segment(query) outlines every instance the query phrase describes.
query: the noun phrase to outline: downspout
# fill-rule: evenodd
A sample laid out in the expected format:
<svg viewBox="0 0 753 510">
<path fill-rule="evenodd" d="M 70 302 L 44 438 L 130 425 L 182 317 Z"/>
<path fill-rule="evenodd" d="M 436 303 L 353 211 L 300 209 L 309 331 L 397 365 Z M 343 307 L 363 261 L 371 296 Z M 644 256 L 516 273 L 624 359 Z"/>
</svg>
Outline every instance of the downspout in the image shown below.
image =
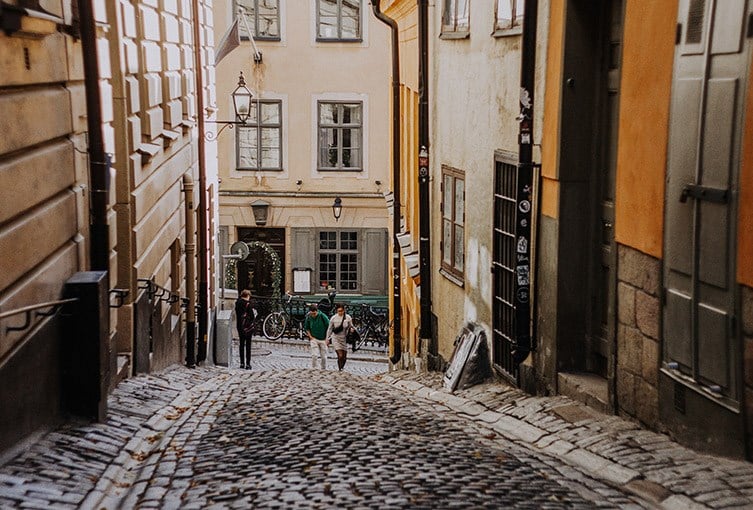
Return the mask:
<svg viewBox="0 0 753 510">
<path fill-rule="evenodd" d="M 528 241 L 525 254 L 518 250 L 518 257 L 529 257 L 529 263 L 517 266 L 518 275 L 527 274 L 530 268 L 531 226 L 532 177 L 533 171 L 533 134 L 537 16 L 537 0 L 525 0 L 523 23 L 520 87 L 520 106 L 518 143 L 519 144 L 518 180 L 516 193 L 517 205 L 516 238 L 524 238 Z M 521 279 L 520 275 L 516 280 L 515 296 L 516 302 L 516 315 L 515 319 L 516 343 L 514 354 L 515 363 L 520 364 L 527 358 L 532 349 L 531 333 L 530 278 Z M 518 386 L 520 386 L 520 371 L 518 371 Z"/>
<path fill-rule="evenodd" d="M 198 153 L 199 187 L 198 246 L 199 255 L 198 259 L 199 283 L 198 299 L 199 337 L 197 358 L 199 362 L 206 360 L 207 354 L 207 340 L 208 326 L 207 322 L 208 290 L 208 261 L 207 186 L 205 152 L 205 140 L 203 135 L 205 131 L 203 73 L 201 53 L 201 38 L 199 20 L 199 0 L 192 0 L 195 72 L 198 120 Z"/>
<path fill-rule="evenodd" d="M 418 138 L 419 144 L 419 241 L 421 294 L 420 299 L 420 337 L 427 341 L 429 360 L 438 356 L 438 346 L 433 337 L 432 314 L 431 247 L 430 218 L 430 207 L 429 148 L 430 144 L 429 135 L 429 99 L 428 24 L 428 0 L 418 0 L 418 32 L 419 54 L 419 122 Z"/>
<path fill-rule="evenodd" d="M 99 72 L 96 34 L 97 30 L 93 9 L 92 0 L 79 0 L 78 4 L 80 20 L 87 114 L 88 146 L 89 157 L 90 193 L 90 269 L 97 271 L 109 271 L 109 227 L 107 221 L 107 215 L 109 192 L 109 180 L 110 158 L 105 152 L 102 131 L 101 97 L 99 85 Z"/>
<path fill-rule="evenodd" d="M 401 178 L 400 165 L 401 150 L 400 135 L 400 79 L 399 48 L 399 34 L 397 22 L 380 11 L 380 0 L 371 0 L 374 15 L 382 22 L 389 26 L 391 30 L 392 78 L 392 120 L 393 194 L 393 292 L 392 300 L 393 316 L 393 343 L 390 361 L 393 365 L 400 361 L 402 349 L 401 340 L 401 271 L 400 246 L 397 237 L 401 230 L 400 220 L 401 210 L 400 198 L 401 194 L 400 182 Z"/>
<path fill-rule="evenodd" d="M 183 184 L 185 211 L 185 228 L 186 286 L 187 301 L 186 306 L 186 365 L 193 368 L 196 363 L 195 355 L 196 321 L 195 274 L 196 268 L 195 249 L 196 251 L 195 239 L 194 192 L 194 180 L 190 173 L 184 173 L 183 178 Z"/>
</svg>

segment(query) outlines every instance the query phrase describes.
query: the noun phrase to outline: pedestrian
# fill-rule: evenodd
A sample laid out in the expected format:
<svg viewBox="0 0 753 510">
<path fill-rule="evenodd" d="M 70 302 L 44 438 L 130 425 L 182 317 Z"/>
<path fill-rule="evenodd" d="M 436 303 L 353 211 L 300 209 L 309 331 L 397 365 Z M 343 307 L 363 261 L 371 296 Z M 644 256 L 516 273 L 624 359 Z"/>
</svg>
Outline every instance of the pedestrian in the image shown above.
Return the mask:
<svg viewBox="0 0 753 510">
<path fill-rule="evenodd" d="M 354 328 L 351 316 L 345 312 L 345 307 L 342 303 L 335 306 L 336 312 L 330 320 L 327 335 L 328 344 L 333 345 L 337 356 L 338 370 L 342 371 L 345 365 L 347 358 L 347 345 L 346 338 L 348 333 Z"/>
<path fill-rule="evenodd" d="M 320 358 L 320 364 L 322 369 L 326 369 L 327 344 L 326 341 L 329 324 L 329 320 L 324 313 L 320 312 L 316 304 L 309 305 L 309 311 L 304 322 L 303 329 L 309 337 L 312 363 L 312 368 L 316 368 L 316 362 L 317 354 Z"/>
<path fill-rule="evenodd" d="M 251 355 L 251 344 L 254 322 L 256 315 L 256 310 L 252 307 L 250 290 L 244 289 L 235 303 L 236 323 L 239 336 L 240 364 L 240 368 L 251 369 L 250 359 Z"/>
</svg>

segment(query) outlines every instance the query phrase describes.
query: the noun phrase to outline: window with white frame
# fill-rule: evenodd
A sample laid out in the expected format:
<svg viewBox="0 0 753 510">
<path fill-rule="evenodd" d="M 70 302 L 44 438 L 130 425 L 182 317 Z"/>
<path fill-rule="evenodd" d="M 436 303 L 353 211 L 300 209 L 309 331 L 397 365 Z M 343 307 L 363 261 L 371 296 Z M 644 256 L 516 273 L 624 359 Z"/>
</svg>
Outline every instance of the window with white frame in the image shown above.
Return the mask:
<svg viewBox="0 0 753 510">
<path fill-rule="evenodd" d="M 237 125 L 237 170 L 282 170 L 282 102 L 278 100 L 252 100 L 251 105 L 250 117 L 245 125 Z"/>
<path fill-rule="evenodd" d="M 319 290 L 325 290 L 329 288 L 333 288 L 339 291 L 359 291 L 358 258 L 359 254 L 358 231 L 334 230 L 332 231 L 320 231 L 318 251 L 319 263 Z"/>
<path fill-rule="evenodd" d="M 317 8 L 317 40 L 326 41 L 361 41 L 361 24 L 362 0 L 316 0 Z"/>
<path fill-rule="evenodd" d="M 442 166 L 442 242 L 441 246 L 442 256 L 441 264 L 443 269 L 455 277 L 462 279 L 464 272 L 464 204 L 465 187 L 464 172 L 447 166 Z"/>
<path fill-rule="evenodd" d="M 495 30 L 502 34 L 507 33 L 513 34 L 521 32 L 524 12 L 524 6 L 525 0 L 497 0 L 496 5 L 496 15 Z"/>
<path fill-rule="evenodd" d="M 235 0 L 235 12 L 238 12 L 238 7 L 242 7 L 245 14 L 249 29 L 253 31 L 254 38 L 257 40 L 280 40 L 280 15 L 279 0 Z M 241 22 L 239 26 L 241 37 L 247 40 L 249 35 L 247 32 L 245 23 Z"/>
<path fill-rule="evenodd" d="M 470 0 L 443 0 L 444 4 L 442 20 L 442 33 L 453 32 L 462 32 L 464 33 L 469 31 L 469 6 Z"/>
<path fill-rule="evenodd" d="M 317 105 L 318 113 L 318 162 L 317 166 L 319 171 L 360 171 L 364 168 L 362 164 L 363 152 L 362 144 L 363 140 L 363 102 L 323 101 L 318 101 Z"/>
</svg>

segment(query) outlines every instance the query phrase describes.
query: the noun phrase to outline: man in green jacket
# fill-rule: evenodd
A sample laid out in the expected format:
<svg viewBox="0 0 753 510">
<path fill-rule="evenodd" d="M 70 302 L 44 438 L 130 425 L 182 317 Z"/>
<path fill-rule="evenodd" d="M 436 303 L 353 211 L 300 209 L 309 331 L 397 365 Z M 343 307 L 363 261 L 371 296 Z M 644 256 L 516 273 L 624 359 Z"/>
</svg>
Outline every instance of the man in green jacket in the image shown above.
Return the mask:
<svg viewBox="0 0 753 510">
<path fill-rule="evenodd" d="M 304 322 L 303 328 L 310 340 L 310 344 L 312 364 L 312 368 L 316 368 L 316 362 L 317 354 L 320 358 L 321 369 L 326 369 L 327 346 L 326 339 L 326 335 L 329 324 L 329 320 L 324 313 L 320 312 L 316 304 L 309 305 L 309 311 Z"/>
</svg>

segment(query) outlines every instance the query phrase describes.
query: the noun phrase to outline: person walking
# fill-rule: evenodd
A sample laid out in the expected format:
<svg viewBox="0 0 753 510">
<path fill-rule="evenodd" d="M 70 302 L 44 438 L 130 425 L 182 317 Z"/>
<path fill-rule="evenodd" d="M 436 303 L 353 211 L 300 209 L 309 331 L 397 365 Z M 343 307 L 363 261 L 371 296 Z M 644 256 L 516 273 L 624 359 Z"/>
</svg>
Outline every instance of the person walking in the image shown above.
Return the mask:
<svg viewBox="0 0 753 510">
<path fill-rule="evenodd" d="M 316 304 L 311 304 L 307 315 L 303 325 L 303 329 L 309 337 L 312 363 L 312 368 L 316 368 L 316 359 L 318 354 L 320 361 L 321 369 L 326 369 L 326 365 L 327 345 L 326 341 L 329 324 L 329 320 L 324 313 L 320 312 Z"/>
<path fill-rule="evenodd" d="M 337 313 L 330 319 L 326 337 L 329 344 L 333 344 L 337 357 L 338 368 L 341 372 L 345 365 L 347 358 L 347 345 L 346 338 L 349 331 L 354 327 L 352 317 L 345 312 L 345 306 L 342 304 L 337 304 L 335 308 Z"/>
<path fill-rule="evenodd" d="M 253 324 L 256 317 L 256 312 L 253 308 L 251 302 L 251 293 L 248 289 L 244 289 L 235 303 L 236 323 L 239 336 L 240 364 L 240 368 L 251 369 L 250 359 L 251 355 L 251 344 L 253 329 Z"/>
</svg>

